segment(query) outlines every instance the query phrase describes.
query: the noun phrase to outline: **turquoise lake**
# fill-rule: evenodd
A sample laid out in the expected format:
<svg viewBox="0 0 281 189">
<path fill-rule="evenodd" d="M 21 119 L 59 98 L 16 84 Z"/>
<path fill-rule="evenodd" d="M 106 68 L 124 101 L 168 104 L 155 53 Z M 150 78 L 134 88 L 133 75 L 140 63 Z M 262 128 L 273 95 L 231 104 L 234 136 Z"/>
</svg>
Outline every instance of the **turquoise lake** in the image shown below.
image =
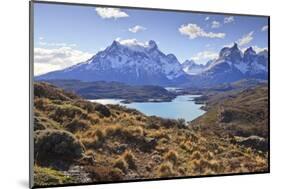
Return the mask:
<svg viewBox="0 0 281 189">
<path fill-rule="evenodd" d="M 191 121 L 205 113 L 205 111 L 201 109 L 202 105 L 198 104 L 197 104 L 192 100 L 196 97 L 201 96 L 199 95 L 181 95 L 179 96 L 178 96 L 170 102 L 135 102 L 128 104 L 121 103 L 122 99 L 92 99 L 89 101 L 93 102 L 97 102 L 103 104 L 119 104 L 127 107 L 136 109 L 147 115 L 151 116 L 152 115 L 159 116 L 165 118 L 170 118 L 174 119 L 183 118 L 187 121 Z"/>
</svg>

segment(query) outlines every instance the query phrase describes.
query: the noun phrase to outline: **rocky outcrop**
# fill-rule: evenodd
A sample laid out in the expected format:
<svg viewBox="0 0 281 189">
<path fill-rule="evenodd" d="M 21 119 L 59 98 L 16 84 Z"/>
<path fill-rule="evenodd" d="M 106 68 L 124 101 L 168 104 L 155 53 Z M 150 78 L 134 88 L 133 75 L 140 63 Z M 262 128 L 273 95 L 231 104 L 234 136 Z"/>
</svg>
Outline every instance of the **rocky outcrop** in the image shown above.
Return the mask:
<svg viewBox="0 0 281 189">
<path fill-rule="evenodd" d="M 257 136 L 241 137 L 237 137 L 237 135 L 234 139 L 234 142 L 237 144 L 242 145 L 246 147 L 250 147 L 261 151 L 267 151 L 268 149 L 268 141 L 265 139 L 261 137 Z"/>
</svg>

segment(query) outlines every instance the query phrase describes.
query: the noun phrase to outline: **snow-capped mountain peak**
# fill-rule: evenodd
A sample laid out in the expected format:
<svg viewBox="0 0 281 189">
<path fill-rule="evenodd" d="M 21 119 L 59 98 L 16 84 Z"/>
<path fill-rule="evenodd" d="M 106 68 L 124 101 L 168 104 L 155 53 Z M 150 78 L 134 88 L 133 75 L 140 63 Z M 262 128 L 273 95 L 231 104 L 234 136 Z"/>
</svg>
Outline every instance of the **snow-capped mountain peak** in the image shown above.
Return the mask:
<svg viewBox="0 0 281 189">
<path fill-rule="evenodd" d="M 182 69 L 180 64 L 175 55 L 171 54 L 166 55 L 160 51 L 155 41 L 151 40 L 147 42 L 143 43 L 133 39 L 126 40 L 116 40 L 104 50 L 99 52 L 86 62 L 63 70 L 43 75 L 40 78 L 55 78 L 76 79 L 90 81 L 102 80 L 109 81 L 116 81 L 137 84 L 171 84 L 176 82 L 183 81 L 186 75 Z"/>
<path fill-rule="evenodd" d="M 114 40 L 111 46 L 108 47 L 111 49 L 117 47 L 123 49 L 121 48 L 126 48 L 135 51 L 144 52 L 151 51 L 153 49 L 158 49 L 158 47 L 155 41 L 151 40 L 147 42 L 143 43 L 138 41 L 139 40 L 133 39 L 129 39 L 125 40 Z"/>
</svg>

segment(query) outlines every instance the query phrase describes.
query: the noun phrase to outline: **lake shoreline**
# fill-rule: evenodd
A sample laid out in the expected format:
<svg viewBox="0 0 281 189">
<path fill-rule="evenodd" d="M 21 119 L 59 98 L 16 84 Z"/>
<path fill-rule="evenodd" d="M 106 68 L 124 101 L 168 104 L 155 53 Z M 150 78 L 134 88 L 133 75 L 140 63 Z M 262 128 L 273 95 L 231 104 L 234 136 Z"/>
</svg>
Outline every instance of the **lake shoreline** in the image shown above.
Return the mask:
<svg viewBox="0 0 281 189">
<path fill-rule="evenodd" d="M 151 99 L 141 100 L 130 100 L 126 99 L 112 98 L 99 98 L 91 99 L 87 99 L 88 101 L 92 101 L 107 100 L 120 100 L 120 103 L 123 104 L 140 103 L 156 103 L 171 102 L 179 96 L 190 95 L 196 95 L 201 96 L 199 97 L 195 97 L 187 101 L 191 101 L 195 103 L 196 104 L 201 105 L 205 105 L 205 104 L 202 100 L 198 99 L 202 96 L 204 95 L 200 94 L 191 94 L 187 93 L 185 94 L 180 94 L 175 96 L 174 98 L 166 100 L 164 99 L 155 99 L 149 100 Z"/>
<path fill-rule="evenodd" d="M 127 101 L 123 99 L 116 99 L 112 98 L 102 99 L 101 98 L 97 99 L 88 99 L 88 101 L 98 103 L 105 105 L 119 105 L 124 106 L 128 108 L 135 109 L 149 116 L 158 116 L 163 118 L 174 119 L 178 119 L 183 118 L 189 122 L 204 114 L 206 112 L 204 109 L 205 103 L 200 104 L 196 102 L 196 98 L 202 95 L 192 95 L 186 94 L 184 95 L 178 95 L 173 99 L 169 101 L 161 101 L 158 99 L 150 99 L 147 101 Z"/>
</svg>

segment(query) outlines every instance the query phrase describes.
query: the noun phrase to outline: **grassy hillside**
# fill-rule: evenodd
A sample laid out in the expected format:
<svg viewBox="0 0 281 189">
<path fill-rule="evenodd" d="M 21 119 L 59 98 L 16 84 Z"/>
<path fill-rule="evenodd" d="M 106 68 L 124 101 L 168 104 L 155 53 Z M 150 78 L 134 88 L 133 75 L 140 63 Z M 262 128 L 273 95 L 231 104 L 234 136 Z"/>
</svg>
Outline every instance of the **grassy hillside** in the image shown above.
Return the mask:
<svg viewBox="0 0 281 189">
<path fill-rule="evenodd" d="M 207 109 L 208 110 L 206 114 L 197 119 L 192 122 L 192 127 L 200 130 L 208 135 L 210 132 L 215 133 L 219 136 L 228 137 L 232 137 L 234 141 L 237 140 L 241 141 L 244 140 L 251 140 L 251 144 L 246 145 L 260 150 L 267 151 L 268 135 L 268 86 L 259 86 L 259 87 L 247 89 L 241 92 L 231 93 L 225 93 L 214 95 L 210 95 L 206 97 Z"/>
<path fill-rule="evenodd" d="M 136 110 L 127 108 L 117 105 L 104 105 L 93 103 L 46 83 L 35 83 L 34 88 L 35 98 L 34 103 L 35 129 L 35 173 L 35 185 L 41 185 L 106 181 L 175 177 L 180 176 L 192 176 L 249 172 L 263 172 L 268 170 L 267 153 L 250 146 L 232 141 L 236 137 L 245 135 L 234 135 L 223 130 L 222 134 L 218 134 L 222 129 L 215 125 L 223 123 L 228 124 L 234 123 L 248 125 L 254 119 L 254 124 L 262 121 L 267 115 L 255 107 L 247 109 L 251 106 L 256 106 L 263 110 L 263 103 L 266 99 L 262 97 L 265 89 L 259 89 L 255 91 L 247 91 L 229 101 L 224 102 L 213 107 L 205 115 L 193 122 L 191 126 L 187 126 L 183 120 L 165 119 L 153 116 L 149 117 Z M 235 115 L 228 117 L 226 111 L 231 115 L 240 108 L 244 108 L 241 121 Z M 264 128 L 261 123 L 257 130 Z M 261 131 L 260 138 L 264 136 Z M 257 93 L 260 97 L 256 97 Z"/>
<path fill-rule="evenodd" d="M 213 94 L 223 92 L 240 92 L 246 89 L 253 88 L 254 88 L 257 86 L 263 85 L 267 85 L 269 83 L 265 80 L 255 79 L 244 79 L 233 82 L 228 82 L 215 85 L 204 86 L 198 87 L 199 86 L 189 87 L 183 87 L 181 91 L 184 94 L 188 93 L 189 94 Z"/>
</svg>

